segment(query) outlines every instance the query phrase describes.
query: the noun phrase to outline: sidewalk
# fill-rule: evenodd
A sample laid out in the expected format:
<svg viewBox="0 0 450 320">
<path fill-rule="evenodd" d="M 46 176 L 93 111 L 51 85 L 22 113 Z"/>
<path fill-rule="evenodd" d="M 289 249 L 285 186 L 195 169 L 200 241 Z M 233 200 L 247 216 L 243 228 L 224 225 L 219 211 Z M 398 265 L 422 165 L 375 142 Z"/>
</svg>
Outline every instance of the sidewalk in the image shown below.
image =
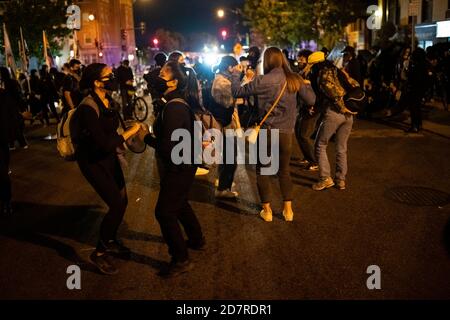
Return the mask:
<svg viewBox="0 0 450 320">
<path fill-rule="evenodd" d="M 428 103 L 422 107 L 423 123 L 423 131 L 428 132 L 450 139 L 450 111 L 445 111 L 441 103 L 437 101 L 433 103 Z M 385 124 L 394 125 L 402 129 L 407 129 L 410 124 L 410 120 L 409 111 L 406 110 L 398 116 L 390 117 L 385 117 L 379 113 L 373 114 L 373 120 L 381 122 Z"/>
</svg>

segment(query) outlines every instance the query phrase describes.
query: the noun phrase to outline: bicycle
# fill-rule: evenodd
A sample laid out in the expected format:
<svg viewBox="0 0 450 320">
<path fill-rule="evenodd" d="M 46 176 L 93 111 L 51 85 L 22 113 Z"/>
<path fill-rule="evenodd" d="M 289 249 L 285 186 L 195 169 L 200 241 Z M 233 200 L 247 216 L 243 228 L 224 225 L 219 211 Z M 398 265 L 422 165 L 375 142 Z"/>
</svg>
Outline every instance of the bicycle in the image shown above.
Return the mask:
<svg viewBox="0 0 450 320">
<path fill-rule="evenodd" d="M 128 90 L 129 97 L 130 96 L 132 96 L 131 100 L 130 104 L 131 102 L 132 113 L 135 119 L 140 122 L 144 122 L 147 118 L 148 116 L 148 112 L 149 108 L 147 103 L 143 97 L 138 95 L 137 92 L 136 88 L 131 89 L 133 90 Z M 121 109 L 123 108 L 121 98 L 121 96 L 119 92 L 113 92 L 112 96 L 115 101 L 120 105 Z"/>
</svg>

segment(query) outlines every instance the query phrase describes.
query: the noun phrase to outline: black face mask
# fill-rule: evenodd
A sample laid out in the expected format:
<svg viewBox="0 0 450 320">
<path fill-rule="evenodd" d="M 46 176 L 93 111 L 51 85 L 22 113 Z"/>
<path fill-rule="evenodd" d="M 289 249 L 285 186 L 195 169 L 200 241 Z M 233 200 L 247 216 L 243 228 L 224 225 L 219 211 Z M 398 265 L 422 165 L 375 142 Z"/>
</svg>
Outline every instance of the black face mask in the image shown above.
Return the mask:
<svg viewBox="0 0 450 320">
<path fill-rule="evenodd" d="M 113 76 L 111 76 L 106 80 L 102 81 L 103 85 L 104 85 L 103 88 L 104 89 L 110 92 L 119 90 L 118 89 L 118 85 L 117 82 Z"/>
<path fill-rule="evenodd" d="M 160 77 L 159 76 L 154 84 L 154 86 L 155 90 L 161 94 L 165 93 L 166 92 L 168 88 L 167 81 Z"/>
</svg>

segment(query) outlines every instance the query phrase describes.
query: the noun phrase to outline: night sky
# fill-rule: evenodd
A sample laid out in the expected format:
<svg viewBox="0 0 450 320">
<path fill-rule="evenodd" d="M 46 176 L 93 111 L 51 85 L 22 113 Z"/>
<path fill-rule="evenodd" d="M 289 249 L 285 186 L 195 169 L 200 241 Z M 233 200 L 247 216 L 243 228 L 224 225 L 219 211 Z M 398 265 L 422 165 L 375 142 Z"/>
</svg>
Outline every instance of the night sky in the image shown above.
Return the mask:
<svg viewBox="0 0 450 320">
<path fill-rule="evenodd" d="M 134 7 L 135 23 L 138 26 L 140 21 L 145 21 L 147 26 L 147 31 L 144 37 L 137 34 L 137 39 L 138 45 L 142 45 L 152 34 L 156 29 L 161 28 L 182 33 L 184 36 L 194 32 L 207 32 L 215 35 L 220 25 L 216 14 L 217 8 L 234 8 L 243 6 L 245 0 L 137 0 Z"/>
</svg>

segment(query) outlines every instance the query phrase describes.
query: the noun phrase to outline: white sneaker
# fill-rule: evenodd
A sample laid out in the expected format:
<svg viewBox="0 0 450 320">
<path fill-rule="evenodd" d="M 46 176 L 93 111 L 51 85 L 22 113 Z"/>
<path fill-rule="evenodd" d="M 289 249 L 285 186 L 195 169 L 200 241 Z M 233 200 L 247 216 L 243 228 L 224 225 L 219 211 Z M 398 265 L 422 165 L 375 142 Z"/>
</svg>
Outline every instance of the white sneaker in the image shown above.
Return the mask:
<svg viewBox="0 0 450 320">
<path fill-rule="evenodd" d="M 221 191 L 218 190 L 215 190 L 215 196 L 216 198 L 220 198 L 233 199 L 238 197 L 238 192 L 232 191 L 229 189 Z"/>
</svg>

